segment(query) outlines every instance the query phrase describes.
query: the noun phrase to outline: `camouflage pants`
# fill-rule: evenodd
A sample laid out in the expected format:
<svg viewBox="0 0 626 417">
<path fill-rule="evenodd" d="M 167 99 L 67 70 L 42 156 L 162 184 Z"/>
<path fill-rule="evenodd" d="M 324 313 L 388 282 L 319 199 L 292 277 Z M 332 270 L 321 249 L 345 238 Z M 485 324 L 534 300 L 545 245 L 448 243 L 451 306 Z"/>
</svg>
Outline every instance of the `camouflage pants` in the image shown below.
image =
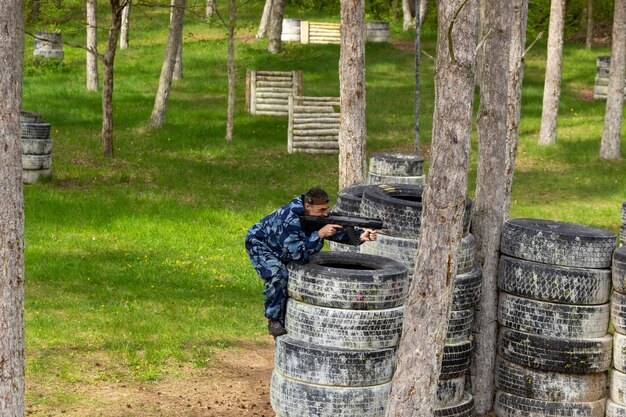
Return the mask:
<svg viewBox="0 0 626 417">
<path fill-rule="evenodd" d="M 277 320 L 284 325 L 287 296 L 287 289 L 288 271 L 285 264 L 280 260 L 255 238 L 247 238 L 245 244 L 251 262 L 260 277 L 264 280 L 265 288 L 263 292 L 265 296 L 265 315 L 268 319 Z"/>
</svg>

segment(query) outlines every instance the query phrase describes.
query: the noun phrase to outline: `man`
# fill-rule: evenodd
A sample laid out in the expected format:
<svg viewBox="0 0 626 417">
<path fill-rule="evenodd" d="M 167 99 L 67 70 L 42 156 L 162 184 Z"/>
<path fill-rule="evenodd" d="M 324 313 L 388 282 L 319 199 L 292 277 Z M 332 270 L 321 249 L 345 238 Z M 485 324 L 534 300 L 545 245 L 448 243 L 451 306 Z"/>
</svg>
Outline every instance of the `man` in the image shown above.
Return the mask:
<svg viewBox="0 0 626 417">
<path fill-rule="evenodd" d="M 286 334 L 284 325 L 287 296 L 287 287 L 288 271 L 286 265 L 291 262 L 307 263 L 311 257 L 322 250 L 325 238 L 341 243 L 348 243 L 347 232 L 338 225 L 330 224 L 324 226 L 317 231 L 302 225 L 299 216 L 305 215 L 325 217 L 329 215 L 329 198 L 327 193 L 319 188 L 312 188 L 304 194 L 296 197 L 289 203 L 269 214 L 249 229 L 245 241 L 245 246 L 252 264 L 265 284 L 265 316 L 269 319 L 268 332 L 275 337 Z M 356 233 L 360 236 L 361 242 L 376 240 L 376 230 L 355 228 Z"/>
</svg>

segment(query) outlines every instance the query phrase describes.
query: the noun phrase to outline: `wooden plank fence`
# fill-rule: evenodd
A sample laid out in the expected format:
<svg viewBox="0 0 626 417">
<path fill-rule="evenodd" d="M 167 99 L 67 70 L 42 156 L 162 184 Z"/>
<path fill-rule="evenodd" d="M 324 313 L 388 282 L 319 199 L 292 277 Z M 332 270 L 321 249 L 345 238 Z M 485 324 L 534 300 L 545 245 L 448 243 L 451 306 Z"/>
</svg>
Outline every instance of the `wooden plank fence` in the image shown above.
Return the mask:
<svg viewBox="0 0 626 417">
<path fill-rule="evenodd" d="M 608 92 L 609 77 L 610 65 L 610 56 L 598 56 L 596 60 L 597 65 L 597 69 L 596 74 L 594 85 L 594 99 L 606 99 Z M 624 90 L 625 98 L 626 96 L 626 86 Z"/>
<path fill-rule="evenodd" d="M 306 44 L 310 43 L 317 44 L 340 44 L 340 23 L 328 23 L 316 22 L 302 21 L 300 30 L 301 36 L 301 43 Z"/>
<path fill-rule="evenodd" d="M 254 115 L 263 115 L 284 116 L 288 116 L 288 98 L 292 96 L 300 96 L 302 93 L 302 71 L 266 71 L 248 70 L 246 74 L 246 111 Z"/>
<path fill-rule="evenodd" d="M 340 103 L 339 97 L 315 97 L 293 96 L 289 98 L 288 141 L 288 150 L 289 154 L 298 153 L 335 154 L 339 153 L 338 139 L 340 120 L 340 112 L 335 112 L 335 107 L 339 107 Z"/>
</svg>

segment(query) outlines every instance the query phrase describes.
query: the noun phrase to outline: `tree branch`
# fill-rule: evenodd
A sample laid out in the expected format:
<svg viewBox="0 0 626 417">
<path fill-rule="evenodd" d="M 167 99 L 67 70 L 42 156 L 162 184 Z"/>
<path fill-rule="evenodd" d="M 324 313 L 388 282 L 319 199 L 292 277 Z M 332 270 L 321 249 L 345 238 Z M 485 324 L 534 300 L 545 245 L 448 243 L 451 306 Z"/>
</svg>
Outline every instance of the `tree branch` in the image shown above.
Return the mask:
<svg viewBox="0 0 626 417">
<path fill-rule="evenodd" d="M 454 14 L 448 29 L 448 48 L 451 59 L 451 63 L 454 64 L 456 63 L 454 52 L 454 50 L 452 40 L 452 30 L 458 16 L 462 10 L 469 0 L 464 0 Z"/>
</svg>

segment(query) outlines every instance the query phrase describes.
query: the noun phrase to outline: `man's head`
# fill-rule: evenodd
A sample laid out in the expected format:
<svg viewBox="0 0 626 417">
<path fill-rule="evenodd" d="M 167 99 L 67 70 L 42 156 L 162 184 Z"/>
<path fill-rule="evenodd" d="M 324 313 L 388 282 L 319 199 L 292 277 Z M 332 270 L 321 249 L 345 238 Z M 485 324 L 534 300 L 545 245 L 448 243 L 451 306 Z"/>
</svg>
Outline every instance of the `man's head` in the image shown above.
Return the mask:
<svg viewBox="0 0 626 417">
<path fill-rule="evenodd" d="M 322 189 L 316 187 L 311 189 L 304 194 L 303 195 L 303 201 L 305 213 L 307 215 L 313 216 L 324 217 L 328 216 L 328 211 L 330 206 L 329 201 L 329 197 L 327 193 Z"/>
</svg>

